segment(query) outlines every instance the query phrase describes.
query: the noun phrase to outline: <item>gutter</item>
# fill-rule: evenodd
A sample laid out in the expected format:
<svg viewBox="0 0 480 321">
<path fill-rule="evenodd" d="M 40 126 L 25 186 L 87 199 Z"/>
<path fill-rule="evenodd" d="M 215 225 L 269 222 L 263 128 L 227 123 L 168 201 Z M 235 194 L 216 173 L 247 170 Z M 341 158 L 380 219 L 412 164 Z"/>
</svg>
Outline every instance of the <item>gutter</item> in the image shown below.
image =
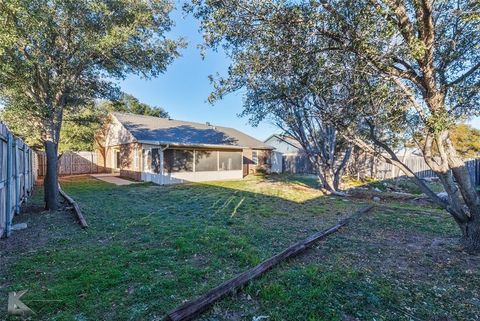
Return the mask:
<svg viewBox="0 0 480 321">
<path fill-rule="evenodd" d="M 209 144 L 186 144 L 176 143 L 166 142 L 156 141 L 142 140 L 138 140 L 137 143 L 156 145 L 163 145 L 175 147 L 192 147 L 209 148 L 213 148 L 234 149 L 239 150 L 244 149 L 249 149 L 252 147 L 240 146 L 225 145 Z"/>
</svg>

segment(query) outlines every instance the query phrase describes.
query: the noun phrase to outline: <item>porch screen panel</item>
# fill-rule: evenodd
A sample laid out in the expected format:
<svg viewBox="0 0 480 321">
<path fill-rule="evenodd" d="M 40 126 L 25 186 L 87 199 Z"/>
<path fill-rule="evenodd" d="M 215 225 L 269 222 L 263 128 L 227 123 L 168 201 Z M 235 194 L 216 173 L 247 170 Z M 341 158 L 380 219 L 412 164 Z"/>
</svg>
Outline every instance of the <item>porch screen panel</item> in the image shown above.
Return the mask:
<svg viewBox="0 0 480 321">
<path fill-rule="evenodd" d="M 193 172 L 193 151 L 191 150 L 172 149 L 168 149 L 164 151 L 164 168 L 166 171 L 171 173 L 176 172 Z"/>
<path fill-rule="evenodd" d="M 242 152 L 220 151 L 219 154 L 219 170 L 241 170 L 242 168 Z"/>
<path fill-rule="evenodd" d="M 206 151 L 196 150 L 195 153 L 195 171 L 199 172 L 200 171 L 217 171 L 218 169 L 218 152 L 216 151 Z"/>
<path fill-rule="evenodd" d="M 145 171 L 153 171 L 152 161 L 151 154 L 152 153 L 151 150 L 148 150 L 144 149 L 143 151 L 142 149 L 143 155 L 143 166 L 142 170 Z"/>
<path fill-rule="evenodd" d="M 158 174 L 159 172 L 160 174 L 160 168 L 161 164 L 160 159 L 160 150 L 157 148 L 153 148 L 151 151 L 151 162 L 152 166 L 151 167 L 153 172 Z"/>
</svg>

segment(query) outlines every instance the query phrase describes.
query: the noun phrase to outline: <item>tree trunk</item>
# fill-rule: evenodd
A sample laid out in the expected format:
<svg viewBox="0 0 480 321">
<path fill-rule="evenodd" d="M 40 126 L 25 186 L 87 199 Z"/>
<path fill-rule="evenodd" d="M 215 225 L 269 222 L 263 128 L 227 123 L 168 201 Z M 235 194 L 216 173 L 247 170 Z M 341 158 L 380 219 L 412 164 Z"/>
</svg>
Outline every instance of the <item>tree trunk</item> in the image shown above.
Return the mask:
<svg viewBox="0 0 480 321">
<path fill-rule="evenodd" d="M 335 181 L 334 176 L 335 176 L 331 168 L 329 167 L 323 169 L 324 175 L 323 173 L 324 180 L 323 184 L 323 188 L 331 192 L 334 192 L 338 191 L 338 186 L 335 186 Z"/>
<path fill-rule="evenodd" d="M 449 197 L 449 211 L 454 217 L 459 226 L 462 231 L 462 242 L 467 252 L 474 253 L 480 253 L 480 200 L 475 186 L 471 180 L 468 169 L 463 161 L 458 154 L 450 139 L 449 131 L 445 131 L 438 136 L 437 141 L 440 156 L 444 162 L 448 164 L 449 172 L 447 176 L 448 180 L 442 182 Z"/>
<path fill-rule="evenodd" d="M 480 223 L 477 219 L 473 218 L 467 222 L 461 225 L 460 226 L 462 230 L 463 235 L 462 236 L 462 244 L 464 248 L 467 252 L 472 254 L 476 254 L 480 253 Z"/>
<path fill-rule="evenodd" d="M 352 146 L 349 146 L 345 152 L 345 153 L 341 162 L 336 170 L 334 174 L 334 180 L 333 184 L 334 188 L 338 191 L 340 187 L 341 179 L 347 165 L 350 159 L 353 148 Z"/>
<path fill-rule="evenodd" d="M 58 174 L 58 160 L 57 156 L 58 144 L 57 144 L 50 140 L 46 140 L 44 144 L 46 153 L 47 163 L 47 169 L 46 174 L 44 180 L 45 204 L 45 208 L 49 210 L 57 210 L 59 206 Z"/>
</svg>

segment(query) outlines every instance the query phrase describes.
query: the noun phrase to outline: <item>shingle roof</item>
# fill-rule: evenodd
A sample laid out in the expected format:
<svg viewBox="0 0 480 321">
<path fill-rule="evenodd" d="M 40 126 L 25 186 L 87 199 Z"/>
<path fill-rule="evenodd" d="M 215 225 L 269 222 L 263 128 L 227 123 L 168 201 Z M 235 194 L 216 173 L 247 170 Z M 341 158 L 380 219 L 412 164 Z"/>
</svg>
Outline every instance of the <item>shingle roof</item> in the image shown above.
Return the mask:
<svg viewBox="0 0 480 321">
<path fill-rule="evenodd" d="M 148 116 L 114 112 L 113 115 L 134 137 L 137 141 L 148 142 L 160 142 L 161 144 L 184 145 L 192 146 L 201 145 L 213 145 L 228 146 L 232 147 L 236 146 L 241 147 L 263 149 L 272 149 L 274 148 L 256 139 L 233 128 L 183 121 Z"/>
<path fill-rule="evenodd" d="M 303 148 L 299 142 L 294 137 L 284 134 L 274 134 L 265 140 L 265 142 L 269 140 L 274 137 L 278 139 L 279 140 L 283 141 L 288 144 L 298 149 L 303 149 Z"/>
</svg>

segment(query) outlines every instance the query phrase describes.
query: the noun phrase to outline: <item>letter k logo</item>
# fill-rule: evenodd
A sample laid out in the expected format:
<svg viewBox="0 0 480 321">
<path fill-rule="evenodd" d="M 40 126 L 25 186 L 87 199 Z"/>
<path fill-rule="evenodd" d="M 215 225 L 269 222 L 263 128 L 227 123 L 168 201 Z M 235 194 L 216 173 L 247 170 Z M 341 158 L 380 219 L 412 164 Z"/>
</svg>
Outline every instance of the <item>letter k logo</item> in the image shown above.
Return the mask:
<svg viewBox="0 0 480 321">
<path fill-rule="evenodd" d="M 32 314 L 33 312 L 30 308 L 20 301 L 20 298 L 28 291 L 26 290 L 22 290 L 24 291 L 15 292 L 11 292 L 9 293 L 8 302 L 8 313 L 14 315 L 23 315 L 23 316 Z"/>
</svg>

